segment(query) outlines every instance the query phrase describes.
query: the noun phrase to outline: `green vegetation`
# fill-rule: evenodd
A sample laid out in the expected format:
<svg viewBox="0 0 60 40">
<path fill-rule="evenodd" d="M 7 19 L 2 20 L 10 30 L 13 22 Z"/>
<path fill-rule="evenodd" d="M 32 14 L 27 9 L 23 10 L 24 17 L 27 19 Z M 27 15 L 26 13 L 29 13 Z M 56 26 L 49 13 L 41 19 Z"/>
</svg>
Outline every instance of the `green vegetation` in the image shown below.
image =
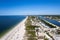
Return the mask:
<svg viewBox="0 0 60 40">
<path fill-rule="evenodd" d="M 28 37 L 27 40 L 37 40 L 35 32 L 35 27 L 39 27 L 37 26 L 33 26 L 32 27 L 31 22 L 32 24 L 31 19 L 36 18 L 33 16 L 28 16 L 28 18 L 26 22 L 25 23 L 26 29 L 25 27 L 26 31 L 26 37 Z"/>
<path fill-rule="evenodd" d="M 31 37 L 27 39 L 30 40 L 38 40 L 36 39 L 32 37 Z"/>
<path fill-rule="evenodd" d="M 48 40 L 48 38 L 44 38 L 44 40 Z"/>
<path fill-rule="evenodd" d="M 36 37 L 35 33 L 36 32 L 32 30 L 35 30 L 35 26 L 26 26 L 26 35 L 28 38 L 26 39 L 31 40 L 38 40 L 34 37 Z"/>
<path fill-rule="evenodd" d="M 26 30 L 34 30 L 36 29 L 34 28 L 39 26 L 35 26 L 29 25 L 31 26 L 26 26 Z"/>
</svg>

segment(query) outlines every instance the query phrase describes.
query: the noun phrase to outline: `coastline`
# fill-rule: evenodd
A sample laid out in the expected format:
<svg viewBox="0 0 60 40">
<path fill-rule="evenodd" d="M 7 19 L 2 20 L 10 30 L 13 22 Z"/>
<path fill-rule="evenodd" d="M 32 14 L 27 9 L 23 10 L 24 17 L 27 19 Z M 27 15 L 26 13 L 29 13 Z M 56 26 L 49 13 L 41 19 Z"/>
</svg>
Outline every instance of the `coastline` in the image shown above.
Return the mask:
<svg viewBox="0 0 60 40">
<path fill-rule="evenodd" d="M 0 23 L 0 39 L 2 37 L 11 30 L 24 19 L 27 17 L 23 15 L 18 16 L 20 15 L 8 15 L 10 16 L 3 15 L 5 16 L 0 16 L 0 20 L 1 18 Z"/>
<path fill-rule="evenodd" d="M 25 24 L 24 24 L 27 19 L 27 17 L 24 19 L 19 23 L 11 30 L 2 37 L 1 40 L 22 40 L 25 32 Z M 19 39 L 16 39 L 17 38 Z"/>
</svg>

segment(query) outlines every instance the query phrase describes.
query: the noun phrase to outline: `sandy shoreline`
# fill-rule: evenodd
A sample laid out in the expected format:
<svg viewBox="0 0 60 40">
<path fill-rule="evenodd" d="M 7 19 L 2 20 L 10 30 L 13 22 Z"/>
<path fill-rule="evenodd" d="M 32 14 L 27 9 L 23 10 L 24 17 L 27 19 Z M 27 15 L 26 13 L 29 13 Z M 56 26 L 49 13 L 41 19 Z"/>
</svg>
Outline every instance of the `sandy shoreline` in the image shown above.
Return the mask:
<svg viewBox="0 0 60 40">
<path fill-rule="evenodd" d="M 11 30 L 7 33 L 6 32 L 6 36 L 5 34 L 1 39 L 0 37 L 0 40 L 22 40 L 25 32 L 25 24 L 24 24 L 27 18 L 27 17 L 18 24 Z"/>
</svg>

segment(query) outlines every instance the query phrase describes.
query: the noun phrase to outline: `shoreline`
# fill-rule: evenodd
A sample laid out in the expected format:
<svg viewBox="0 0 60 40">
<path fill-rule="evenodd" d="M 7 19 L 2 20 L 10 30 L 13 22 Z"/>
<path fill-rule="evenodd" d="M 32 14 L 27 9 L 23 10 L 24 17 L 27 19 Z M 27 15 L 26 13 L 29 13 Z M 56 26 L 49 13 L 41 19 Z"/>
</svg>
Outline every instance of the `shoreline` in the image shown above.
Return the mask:
<svg viewBox="0 0 60 40">
<path fill-rule="evenodd" d="M 16 39 L 15 39 L 17 35 L 17 39 L 19 36 L 19 40 L 22 40 L 25 32 L 25 24 L 24 24 L 27 19 L 27 17 L 24 19 L 19 23 L 11 30 L 8 32 L 2 37 L 1 36 L 1 40 L 10 40 L 10 39 L 13 40 L 18 40 Z M 15 37 L 15 38 L 14 39 L 14 37 Z M 12 38 L 13 39 L 11 39 L 11 38 Z"/>
</svg>

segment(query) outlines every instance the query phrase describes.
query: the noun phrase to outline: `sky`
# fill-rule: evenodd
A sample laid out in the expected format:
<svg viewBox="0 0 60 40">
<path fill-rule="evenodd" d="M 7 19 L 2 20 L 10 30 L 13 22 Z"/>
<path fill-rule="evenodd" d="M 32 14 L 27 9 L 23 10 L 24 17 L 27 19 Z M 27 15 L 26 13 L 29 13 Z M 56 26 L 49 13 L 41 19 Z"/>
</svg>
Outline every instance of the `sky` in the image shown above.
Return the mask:
<svg viewBox="0 0 60 40">
<path fill-rule="evenodd" d="M 60 0 L 0 0 L 0 15 L 60 15 Z"/>
</svg>

